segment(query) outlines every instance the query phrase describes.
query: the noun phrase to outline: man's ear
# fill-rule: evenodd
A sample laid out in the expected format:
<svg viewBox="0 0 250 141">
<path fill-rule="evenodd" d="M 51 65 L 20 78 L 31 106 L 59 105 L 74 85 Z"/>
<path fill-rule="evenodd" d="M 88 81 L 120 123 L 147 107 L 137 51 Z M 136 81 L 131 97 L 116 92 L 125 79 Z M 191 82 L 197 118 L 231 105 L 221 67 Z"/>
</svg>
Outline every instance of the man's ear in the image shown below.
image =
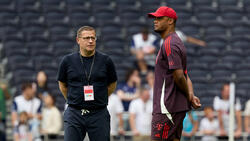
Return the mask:
<svg viewBox="0 0 250 141">
<path fill-rule="evenodd" d="M 79 38 L 77 36 L 76 39 L 77 44 L 79 44 Z"/>
<path fill-rule="evenodd" d="M 168 22 L 170 25 L 174 24 L 175 20 L 172 18 L 168 18 Z"/>
</svg>

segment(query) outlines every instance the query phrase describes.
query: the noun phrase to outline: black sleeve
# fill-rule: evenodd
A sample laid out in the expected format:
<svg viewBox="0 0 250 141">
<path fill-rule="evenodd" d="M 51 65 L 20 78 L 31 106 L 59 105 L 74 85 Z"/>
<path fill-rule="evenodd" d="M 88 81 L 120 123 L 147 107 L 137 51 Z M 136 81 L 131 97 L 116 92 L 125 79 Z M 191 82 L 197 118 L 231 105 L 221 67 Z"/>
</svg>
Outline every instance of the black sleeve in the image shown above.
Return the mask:
<svg viewBox="0 0 250 141">
<path fill-rule="evenodd" d="M 66 83 L 67 81 L 67 68 L 66 61 L 66 57 L 63 57 L 63 58 L 59 65 L 57 76 L 57 81 L 60 81 Z"/>
<path fill-rule="evenodd" d="M 110 57 L 108 57 L 106 62 L 107 68 L 108 82 L 108 84 L 110 84 L 116 81 L 117 81 L 117 77 L 115 67 L 113 62 Z"/>
</svg>

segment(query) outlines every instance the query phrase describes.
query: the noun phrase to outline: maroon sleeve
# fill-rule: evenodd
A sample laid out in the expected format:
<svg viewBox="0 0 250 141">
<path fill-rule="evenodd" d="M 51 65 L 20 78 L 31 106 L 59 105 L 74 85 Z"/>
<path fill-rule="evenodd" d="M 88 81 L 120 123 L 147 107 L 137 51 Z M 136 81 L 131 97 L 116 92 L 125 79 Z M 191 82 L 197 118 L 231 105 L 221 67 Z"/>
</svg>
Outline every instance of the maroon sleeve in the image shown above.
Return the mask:
<svg viewBox="0 0 250 141">
<path fill-rule="evenodd" d="M 164 47 L 165 53 L 167 57 L 169 66 L 169 69 L 183 69 L 182 63 L 181 52 L 180 48 L 179 48 L 177 43 L 174 42 L 176 42 L 175 39 L 170 36 L 165 40 L 164 45 Z"/>
</svg>

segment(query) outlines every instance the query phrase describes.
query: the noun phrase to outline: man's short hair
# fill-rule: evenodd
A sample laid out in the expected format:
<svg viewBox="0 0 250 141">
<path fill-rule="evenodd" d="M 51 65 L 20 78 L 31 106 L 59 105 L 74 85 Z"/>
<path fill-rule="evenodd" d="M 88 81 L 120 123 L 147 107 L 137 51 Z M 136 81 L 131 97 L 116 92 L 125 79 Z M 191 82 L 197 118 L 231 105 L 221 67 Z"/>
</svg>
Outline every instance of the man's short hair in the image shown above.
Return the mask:
<svg viewBox="0 0 250 141">
<path fill-rule="evenodd" d="M 144 26 L 141 30 L 142 33 L 145 34 L 149 34 L 149 32 L 148 27 Z"/>
<path fill-rule="evenodd" d="M 22 111 L 19 115 L 19 116 L 26 115 L 24 116 L 28 117 L 28 113 L 26 111 Z"/>
<path fill-rule="evenodd" d="M 32 88 L 32 83 L 28 82 L 26 82 L 22 84 L 21 89 L 23 91 L 27 89 L 28 88 Z"/>
<path fill-rule="evenodd" d="M 90 26 L 84 26 L 80 28 L 79 28 L 77 32 L 77 37 L 79 37 L 81 35 L 82 31 L 95 31 L 95 28 Z"/>
</svg>

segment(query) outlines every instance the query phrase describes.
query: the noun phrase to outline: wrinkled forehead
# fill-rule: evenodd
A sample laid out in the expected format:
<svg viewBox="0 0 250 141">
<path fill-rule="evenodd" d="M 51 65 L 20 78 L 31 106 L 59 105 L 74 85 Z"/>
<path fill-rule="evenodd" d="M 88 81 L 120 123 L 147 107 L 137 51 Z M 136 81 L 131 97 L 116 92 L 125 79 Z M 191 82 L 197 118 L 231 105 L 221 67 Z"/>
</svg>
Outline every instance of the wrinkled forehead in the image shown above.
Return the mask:
<svg viewBox="0 0 250 141">
<path fill-rule="evenodd" d="M 95 30 L 84 30 L 80 33 L 82 37 L 85 36 L 83 37 L 96 36 Z"/>
</svg>

